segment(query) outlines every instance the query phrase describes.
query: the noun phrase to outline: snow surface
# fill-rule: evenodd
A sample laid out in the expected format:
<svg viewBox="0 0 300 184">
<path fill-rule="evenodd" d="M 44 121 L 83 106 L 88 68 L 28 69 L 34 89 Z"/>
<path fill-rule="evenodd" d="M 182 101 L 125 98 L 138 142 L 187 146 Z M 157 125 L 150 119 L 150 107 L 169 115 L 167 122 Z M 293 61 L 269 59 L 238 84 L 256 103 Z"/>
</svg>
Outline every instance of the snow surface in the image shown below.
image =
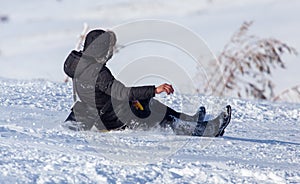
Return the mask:
<svg viewBox="0 0 300 184">
<path fill-rule="evenodd" d="M 210 116 L 214 116 L 214 108 L 208 104 L 231 104 L 233 109 L 232 123 L 228 127 L 224 137 L 220 138 L 206 138 L 183 136 L 175 136 L 170 130 L 130 131 L 100 133 L 95 131 L 81 132 L 74 132 L 63 128 L 63 120 L 68 114 L 68 110 L 72 104 L 71 85 L 43 80 L 30 80 L 30 81 L 6 79 L 0 78 L 1 105 L 0 130 L 0 183 L 141 183 L 279 183 L 300 183 L 300 120 L 300 105 L 249 101 L 230 99 L 207 98 L 202 96 L 189 96 L 181 97 L 175 95 L 169 98 L 160 98 L 167 104 L 173 102 L 171 106 L 176 109 L 180 109 L 180 101 L 187 103 L 200 102 L 208 107 L 207 111 Z"/>
<path fill-rule="evenodd" d="M 292 0 L 287 1 L 273 0 L 216 0 L 208 1 L 188 0 L 183 3 L 179 0 L 166 1 L 144 0 L 119 0 L 111 1 L 101 0 L 79 1 L 67 0 L 46 0 L 42 1 L 32 0 L 23 1 L 19 0 L 9 1 L 1 0 L 0 17 L 8 17 L 7 21 L 0 22 L 0 144 L 0 183 L 300 183 L 300 104 L 274 103 L 213 97 L 180 95 L 166 96 L 162 95 L 157 98 L 176 109 L 191 113 L 195 110 L 191 104 L 207 106 L 208 118 L 213 118 L 224 105 L 231 104 L 233 108 L 232 123 L 227 127 L 224 138 L 208 138 L 176 136 L 169 130 L 131 131 L 100 133 L 95 131 L 77 132 L 66 130 L 62 125 L 72 104 L 72 88 L 70 83 L 62 83 L 64 78 L 62 64 L 66 56 L 76 43 L 84 21 L 92 28 L 100 27 L 111 28 L 122 23 L 147 18 L 173 21 L 187 27 L 202 37 L 217 55 L 235 30 L 245 21 L 254 20 L 253 33 L 265 37 L 275 37 L 290 44 L 300 51 L 299 18 L 300 1 Z M 286 88 L 300 83 L 298 56 L 288 58 L 288 72 L 279 70 L 274 75 L 278 92 Z"/>
</svg>

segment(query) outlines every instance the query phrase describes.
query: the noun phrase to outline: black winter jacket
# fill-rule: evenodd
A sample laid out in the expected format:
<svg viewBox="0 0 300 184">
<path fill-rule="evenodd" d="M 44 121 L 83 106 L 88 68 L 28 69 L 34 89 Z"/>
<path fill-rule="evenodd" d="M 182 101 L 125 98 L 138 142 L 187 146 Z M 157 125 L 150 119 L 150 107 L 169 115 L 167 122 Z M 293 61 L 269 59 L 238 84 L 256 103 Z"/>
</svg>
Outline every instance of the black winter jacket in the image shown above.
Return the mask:
<svg viewBox="0 0 300 184">
<path fill-rule="evenodd" d="M 88 56 L 81 52 L 72 51 L 67 58 L 64 64 L 64 70 L 67 75 L 73 79 L 74 87 L 81 101 L 86 103 L 90 106 L 96 108 L 103 123 L 108 130 L 121 127 L 129 121 L 131 121 L 131 113 L 128 101 L 149 99 L 155 96 L 155 86 L 127 87 L 119 81 L 115 79 L 105 64 L 98 63 L 94 57 Z M 102 116 L 101 111 L 105 105 L 105 111 Z"/>
</svg>

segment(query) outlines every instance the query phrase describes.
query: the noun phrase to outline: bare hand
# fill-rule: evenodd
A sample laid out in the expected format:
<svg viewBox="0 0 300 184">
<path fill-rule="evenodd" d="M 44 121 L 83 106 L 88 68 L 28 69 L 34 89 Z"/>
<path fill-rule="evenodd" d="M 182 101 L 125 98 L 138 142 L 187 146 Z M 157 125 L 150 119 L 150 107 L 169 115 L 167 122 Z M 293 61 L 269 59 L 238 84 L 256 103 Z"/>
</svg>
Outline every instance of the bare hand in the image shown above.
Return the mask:
<svg viewBox="0 0 300 184">
<path fill-rule="evenodd" d="M 157 94 L 161 94 L 159 93 L 166 92 L 169 96 L 169 94 L 173 94 L 174 93 L 174 89 L 173 89 L 172 85 L 168 84 L 164 83 L 166 84 L 163 84 L 155 88 L 155 93 Z"/>
</svg>

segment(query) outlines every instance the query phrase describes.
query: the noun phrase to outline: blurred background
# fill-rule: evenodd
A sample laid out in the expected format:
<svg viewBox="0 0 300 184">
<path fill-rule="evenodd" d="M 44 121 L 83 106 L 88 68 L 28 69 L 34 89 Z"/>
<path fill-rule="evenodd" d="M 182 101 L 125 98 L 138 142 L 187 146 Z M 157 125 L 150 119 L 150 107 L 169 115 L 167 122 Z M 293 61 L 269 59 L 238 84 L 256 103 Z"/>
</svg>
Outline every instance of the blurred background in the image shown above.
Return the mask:
<svg viewBox="0 0 300 184">
<path fill-rule="evenodd" d="M 300 33 L 299 15 L 300 1 L 294 0 L 285 1 L 281 0 L 190 0 L 183 1 L 179 0 L 114 0 L 110 1 L 102 0 L 25 0 L 14 0 L 10 1 L 0 0 L 1 7 L 0 12 L 0 77 L 4 78 L 25 79 L 45 79 L 59 82 L 63 82 L 65 77 L 62 68 L 64 60 L 68 54 L 75 47 L 85 22 L 91 30 L 97 28 L 110 29 L 121 24 L 143 19 L 155 19 L 171 21 L 179 24 L 189 29 L 201 37 L 216 56 L 219 57 L 230 51 L 226 46 L 231 45 L 234 35 L 241 30 L 243 25 L 252 21 L 247 28 L 247 35 L 256 36 L 256 40 L 248 40 L 247 44 L 255 41 L 273 39 L 280 41 L 281 46 L 285 44 L 295 52 L 286 51 L 280 54 L 280 60 L 284 62 L 284 68 L 275 64 L 275 68 L 271 67 L 272 72 L 267 78 L 272 81 L 273 94 L 265 97 L 265 99 L 298 102 L 299 98 L 300 68 L 299 55 L 295 51 L 300 51 Z M 279 49 L 280 44 L 273 47 Z M 252 95 L 255 99 L 259 97 Z M 224 86 L 227 90 L 231 89 Z"/>
</svg>

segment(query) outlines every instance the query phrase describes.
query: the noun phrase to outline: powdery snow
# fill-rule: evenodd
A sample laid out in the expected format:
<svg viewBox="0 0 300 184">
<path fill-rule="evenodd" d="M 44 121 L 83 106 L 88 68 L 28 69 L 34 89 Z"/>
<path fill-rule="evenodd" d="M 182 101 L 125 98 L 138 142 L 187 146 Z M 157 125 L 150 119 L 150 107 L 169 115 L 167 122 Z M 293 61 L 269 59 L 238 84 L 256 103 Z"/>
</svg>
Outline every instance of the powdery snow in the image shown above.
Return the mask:
<svg viewBox="0 0 300 184">
<path fill-rule="evenodd" d="M 49 182 L 60 183 L 168 183 L 294 183 L 300 182 L 300 134 L 299 120 L 300 114 L 300 105 L 262 102 L 233 99 L 226 100 L 212 97 L 196 96 L 179 96 L 175 94 L 172 98 L 158 97 L 167 104 L 174 100 L 173 108 L 178 109 L 182 108 L 179 102 L 190 103 L 198 101 L 207 106 L 209 116 L 213 117 L 215 113 L 212 104 L 231 104 L 233 109 L 232 123 L 228 127 L 224 137 L 220 138 L 206 138 L 183 136 L 176 136 L 169 130 L 131 131 L 100 133 L 95 131 L 75 132 L 63 128 L 62 124 L 72 103 L 71 84 L 50 82 L 45 80 L 36 80 L 32 81 L 0 79 L 0 91 L 2 95 L 0 99 L 1 108 L 0 127 L 0 153 L 1 157 L 0 166 L 0 183 L 45 183 Z"/>
</svg>

